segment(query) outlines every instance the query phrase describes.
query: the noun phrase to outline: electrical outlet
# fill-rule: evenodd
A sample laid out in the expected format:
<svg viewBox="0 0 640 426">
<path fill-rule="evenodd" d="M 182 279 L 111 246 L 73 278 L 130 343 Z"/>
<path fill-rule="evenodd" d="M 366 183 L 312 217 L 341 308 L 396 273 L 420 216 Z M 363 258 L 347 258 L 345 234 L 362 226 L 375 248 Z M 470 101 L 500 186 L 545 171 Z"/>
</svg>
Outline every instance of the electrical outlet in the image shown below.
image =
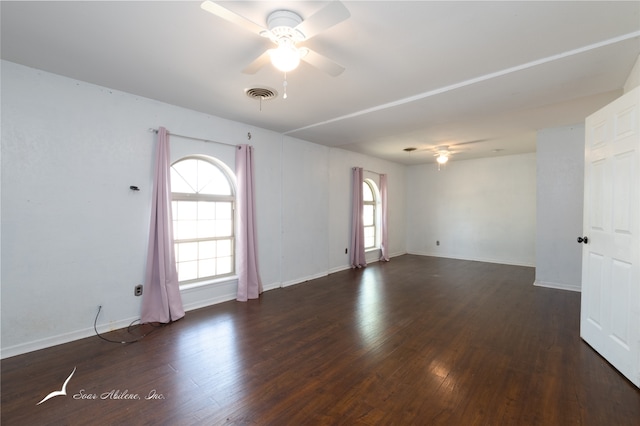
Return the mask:
<svg viewBox="0 0 640 426">
<path fill-rule="evenodd" d="M 345 254 L 349 253 L 348 252 L 348 248 L 345 248 Z"/>
<path fill-rule="evenodd" d="M 436 242 L 436 246 L 439 246 L 440 245 L 440 241 L 438 239 Z"/>
<path fill-rule="evenodd" d="M 141 296 L 143 292 L 143 285 L 136 285 L 134 288 L 134 295 L 137 296 Z"/>
</svg>

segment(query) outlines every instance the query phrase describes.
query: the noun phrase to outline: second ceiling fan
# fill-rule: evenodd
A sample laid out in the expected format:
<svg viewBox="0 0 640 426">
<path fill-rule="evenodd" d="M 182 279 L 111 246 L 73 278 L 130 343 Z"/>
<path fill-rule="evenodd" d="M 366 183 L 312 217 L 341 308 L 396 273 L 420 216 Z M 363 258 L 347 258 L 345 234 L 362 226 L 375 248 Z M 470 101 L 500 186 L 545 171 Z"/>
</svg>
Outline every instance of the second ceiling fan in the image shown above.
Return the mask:
<svg viewBox="0 0 640 426">
<path fill-rule="evenodd" d="M 269 38 L 277 47 L 266 51 L 247 66 L 242 72 L 249 74 L 254 74 L 265 65 L 270 62 L 278 69 L 284 72 L 290 71 L 296 68 L 301 60 L 333 76 L 341 74 L 345 68 L 331 60 L 305 47 L 298 47 L 298 43 L 303 42 L 350 17 L 350 13 L 340 1 L 333 1 L 304 20 L 295 12 L 288 10 L 277 10 L 269 14 L 266 20 L 267 28 L 257 24 L 242 16 L 210 0 L 206 0 L 200 5 L 203 9 L 217 16 L 265 38 Z"/>
</svg>

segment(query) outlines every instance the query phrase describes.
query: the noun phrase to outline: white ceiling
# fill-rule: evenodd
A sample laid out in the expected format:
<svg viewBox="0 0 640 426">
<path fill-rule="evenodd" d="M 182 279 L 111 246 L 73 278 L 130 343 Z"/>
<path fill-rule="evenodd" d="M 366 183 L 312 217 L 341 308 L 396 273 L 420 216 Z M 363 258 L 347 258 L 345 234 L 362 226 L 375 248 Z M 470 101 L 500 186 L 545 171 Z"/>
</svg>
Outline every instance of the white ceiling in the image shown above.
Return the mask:
<svg viewBox="0 0 640 426">
<path fill-rule="evenodd" d="M 1 1 L 1 59 L 275 131 L 320 144 L 342 148 L 406 164 L 433 162 L 433 147 L 472 141 L 453 160 L 535 151 L 535 133 L 537 129 L 574 124 L 618 96 L 640 52 L 640 1 L 505 2 L 343 1 L 351 17 L 303 43 L 347 68 L 335 78 L 304 63 L 288 75 L 288 99 L 282 99 L 283 75 L 269 64 L 252 76 L 240 71 L 272 44 L 267 40 L 201 9 L 199 1 L 23 2 Z M 305 19 L 329 3 L 322 1 L 238 1 L 217 3 L 265 27 L 267 14 L 280 8 L 294 11 Z M 244 95 L 245 88 L 266 87 L 277 90 L 281 96 L 261 103 Z M 403 152 L 405 147 L 417 147 L 414 153 Z"/>
</svg>

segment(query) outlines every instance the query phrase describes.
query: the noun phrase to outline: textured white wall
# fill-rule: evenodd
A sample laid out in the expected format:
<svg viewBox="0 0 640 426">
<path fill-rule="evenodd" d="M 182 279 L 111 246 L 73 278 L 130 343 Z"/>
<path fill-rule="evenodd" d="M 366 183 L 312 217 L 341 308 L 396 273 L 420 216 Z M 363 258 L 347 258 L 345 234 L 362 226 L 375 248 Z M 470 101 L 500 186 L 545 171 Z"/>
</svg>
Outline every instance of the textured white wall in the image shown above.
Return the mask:
<svg viewBox="0 0 640 426">
<path fill-rule="evenodd" d="M 350 249 L 352 180 L 352 167 L 364 167 L 365 171 L 365 177 L 374 180 L 379 188 L 379 173 L 385 173 L 388 177 L 388 222 L 389 250 L 390 257 L 406 253 L 405 228 L 405 174 L 406 166 L 377 159 L 353 152 L 336 149 L 332 149 L 330 153 L 330 162 L 331 166 L 330 183 L 330 244 L 329 250 L 330 268 L 333 271 L 349 268 L 349 253 L 345 254 L 345 248 Z M 380 255 L 379 249 L 366 253 L 367 263 L 378 261 Z"/>
<path fill-rule="evenodd" d="M 249 143 L 255 147 L 258 218 L 258 240 L 260 275 L 266 290 L 329 273 L 342 265 L 342 260 L 330 257 L 332 227 L 343 225 L 333 211 L 344 211 L 346 201 L 328 201 L 334 191 L 330 177 L 335 174 L 329 157 L 340 157 L 339 150 L 289 138 L 276 133 L 2 61 L 2 161 L 1 246 L 2 281 L 1 308 L 2 358 L 93 335 L 93 321 L 99 304 L 104 306 L 98 323 L 100 331 L 124 327 L 139 316 L 141 298 L 133 296 L 133 287 L 144 280 L 156 136 L 147 129 L 165 126 L 170 132 L 235 144 Z M 172 160 L 194 153 L 213 155 L 235 170 L 234 147 L 172 137 Z M 227 281 L 182 292 L 185 308 L 191 309 L 235 298 L 236 280 Z M 397 193 L 403 192 L 403 166 L 392 164 L 384 168 L 396 170 Z M 395 230 L 393 244 L 404 248 L 404 230 Z M 404 205 L 395 206 L 396 215 L 404 218 Z M 130 191 L 129 185 L 139 185 L 140 192 Z M 403 197 L 394 195 L 400 204 Z"/>
<path fill-rule="evenodd" d="M 358 166 L 380 173 L 386 173 L 389 177 L 389 239 L 391 256 L 405 253 L 405 229 L 404 225 L 405 207 L 404 191 L 405 181 L 405 166 L 339 149 L 326 147 L 291 138 L 285 138 L 283 145 L 283 162 L 287 165 L 283 170 L 283 206 L 282 215 L 283 285 L 287 286 L 349 268 L 349 254 L 343 251 L 350 248 L 351 196 L 351 167 Z M 368 262 L 378 261 L 379 250 L 367 254 Z M 367 177 L 377 180 L 378 174 L 368 173 Z"/>
<path fill-rule="evenodd" d="M 536 198 L 536 153 L 462 161 L 451 161 L 440 172 L 434 164 L 409 167 L 407 173 L 407 245 L 408 253 L 529 266 L 535 266 Z"/>
<path fill-rule="evenodd" d="M 234 143 L 245 143 L 248 126 L 2 61 L 2 352 L 4 356 L 79 338 L 93 334 L 92 324 L 99 304 L 103 306 L 99 324 L 102 331 L 124 326 L 139 316 L 141 298 L 133 296 L 133 287 L 144 280 L 156 135 L 148 130 L 162 125 L 175 133 Z M 279 256 L 272 262 L 270 248 L 280 243 L 271 236 L 279 234 L 279 210 L 274 214 L 263 194 L 257 201 L 265 212 L 259 221 L 265 223 L 258 239 L 264 241 L 259 255 L 265 260 L 261 271 L 264 282 L 280 282 Z M 270 155 L 270 145 L 279 153 L 281 136 L 272 133 L 262 136 L 257 154 L 259 166 L 256 172 L 265 193 L 279 201 L 280 184 L 269 179 L 274 160 Z M 234 170 L 235 147 L 171 138 L 172 160 L 194 153 L 207 154 L 221 159 Z M 235 292 L 236 281 L 232 281 L 183 293 L 185 307 L 193 308 L 229 299 Z M 140 192 L 130 191 L 129 185 L 140 186 Z"/>
<path fill-rule="evenodd" d="M 536 253 L 536 285 L 573 290 L 580 290 L 581 286 L 582 248 L 575 239 L 582 234 L 583 215 L 584 169 L 584 142 L 585 134 L 584 125 L 576 125 L 539 131 L 537 137 L 537 214 Z"/>
<path fill-rule="evenodd" d="M 636 87 L 640 86 L 640 55 L 639 55 L 625 83 L 624 88 L 624 94 L 632 90 Z"/>
<path fill-rule="evenodd" d="M 328 160 L 329 148 L 304 141 L 286 137 L 283 142 L 283 162 L 286 166 L 282 170 L 283 197 L 282 220 L 282 259 L 283 265 L 282 282 L 285 286 L 328 274 L 328 207 L 329 188 L 328 183 L 329 169 Z"/>
</svg>

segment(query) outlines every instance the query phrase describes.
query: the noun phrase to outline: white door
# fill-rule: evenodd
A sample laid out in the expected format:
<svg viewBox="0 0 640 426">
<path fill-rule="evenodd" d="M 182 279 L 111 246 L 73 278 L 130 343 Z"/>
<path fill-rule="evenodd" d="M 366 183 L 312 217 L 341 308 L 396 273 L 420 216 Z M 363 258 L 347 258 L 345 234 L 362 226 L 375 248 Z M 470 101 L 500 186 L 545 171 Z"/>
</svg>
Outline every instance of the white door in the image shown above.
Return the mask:
<svg viewBox="0 0 640 426">
<path fill-rule="evenodd" d="M 583 254 L 581 308 L 581 337 L 633 383 L 640 388 L 640 167 L 640 88 L 636 88 L 586 119 L 584 218 L 584 234 L 577 239 L 583 244 Z"/>
</svg>

